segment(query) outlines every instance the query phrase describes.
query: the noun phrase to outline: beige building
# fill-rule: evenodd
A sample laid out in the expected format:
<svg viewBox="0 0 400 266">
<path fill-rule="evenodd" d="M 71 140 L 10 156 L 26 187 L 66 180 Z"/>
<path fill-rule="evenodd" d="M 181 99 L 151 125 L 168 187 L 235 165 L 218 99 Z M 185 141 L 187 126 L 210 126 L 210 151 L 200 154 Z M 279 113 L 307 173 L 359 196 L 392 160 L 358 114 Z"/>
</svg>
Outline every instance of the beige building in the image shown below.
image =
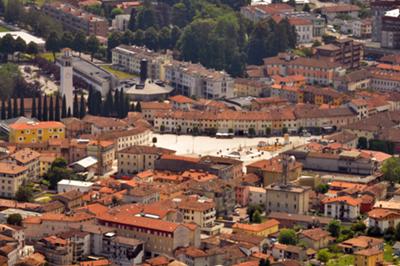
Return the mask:
<svg viewBox="0 0 400 266">
<path fill-rule="evenodd" d="M 14 197 L 19 188 L 28 178 L 28 173 L 29 171 L 27 167 L 14 164 L 1 162 L 0 165 L 0 196 L 10 198 Z"/>
<path fill-rule="evenodd" d="M 327 247 L 333 242 L 334 238 L 330 236 L 330 233 L 320 228 L 311 228 L 313 229 L 304 230 L 299 233 L 299 241 L 301 241 L 305 243 L 308 248 L 311 248 L 315 250 L 319 250 Z"/>
<path fill-rule="evenodd" d="M 11 163 L 14 163 L 20 166 L 25 166 L 28 170 L 28 178 L 30 179 L 34 179 L 39 177 L 40 173 L 40 153 L 37 152 L 28 148 L 24 148 L 10 155 L 10 159 Z"/>
<path fill-rule="evenodd" d="M 268 84 L 260 81 L 249 79 L 241 78 L 237 78 L 236 80 L 235 78 L 234 89 L 234 96 L 237 97 L 244 97 L 251 96 L 258 97 L 262 96 L 267 95 L 268 89 Z"/>
<path fill-rule="evenodd" d="M 273 184 L 266 187 L 267 197 L 266 204 L 266 208 L 267 212 L 283 212 L 297 214 L 307 214 L 309 209 L 309 194 L 312 188 L 308 187 L 297 186 L 289 184 L 288 185 L 278 184 Z"/>
<path fill-rule="evenodd" d="M 113 141 L 107 141 L 103 140 L 101 141 L 93 141 L 88 144 L 87 149 L 87 156 L 91 156 L 97 158 L 98 162 L 97 165 L 98 165 L 96 173 L 100 175 L 102 175 L 112 170 L 112 167 L 115 156 L 115 146 Z"/>
<path fill-rule="evenodd" d="M 251 205 L 260 205 L 264 206 L 266 203 L 266 192 L 265 188 L 261 187 L 248 186 L 248 193 L 249 200 L 248 204 Z"/>
<path fill-rule="evenodd" d="M 125 148 L 137 145 L 152 145 L 152 130 L 148 128 L 142 127 L 136 127 L 136 128 L 125 130 L 112 131 L 101 134 L 99 137 L 102 140 L 110 140 L 114 141 L 115 145 L 116 151 L 119 151 Z"/>
</svg>

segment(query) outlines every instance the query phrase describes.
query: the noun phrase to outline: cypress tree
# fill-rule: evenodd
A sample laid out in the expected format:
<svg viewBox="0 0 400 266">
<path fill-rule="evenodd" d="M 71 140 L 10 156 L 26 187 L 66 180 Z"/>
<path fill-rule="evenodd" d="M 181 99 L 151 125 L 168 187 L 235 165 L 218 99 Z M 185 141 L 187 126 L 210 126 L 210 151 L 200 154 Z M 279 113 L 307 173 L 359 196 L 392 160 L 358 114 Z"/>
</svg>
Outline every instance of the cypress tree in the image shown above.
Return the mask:
<svg viewBox="0 0 400 266">
<path fill-rule="evenodd" d="M 86 109 L 85 100 L 83 96 L 84 95 L 81 95 L 80 102 L 80 110 L 79 117 L 82 118 L 86 115 Z"/>
<path fill-rule="evenodd" d="M 56 95 L 55 104 L 55 115 L 54 119 L 57 121 L 60 121 L 60 99 L 59 95 Z"/>
<path fill-rule="evenodd" d="M 127 117 L 128 113 L 129 113 L 130 105 L 130 101 L 128 97 L 125 97 L 124 108 L 124 114 L 123 118 Z"/>
<path fill-rule="evenodd" d="M 42 120 L 44 121 L 48 121 L 48 110 L 47 99 L 47 95 L 44 95 L 43 106 Z"/>
<path fill-rule="evenodd" d="M 138 112 L 142 112 L 141 105 L 140 101 L 137 101 L 135 111 Z"/>
<path fill-rule="evenodd" d="M 7 105 L 7 119 L 11 119 L 12 117 L 12 103 L 11 98 L 8 98 Z"/>
<path fill-rule="evenodd" d="M 65 94 L 62 98 L 62 109 L 61 118 L 66 118 L 67 116 L 67 112 L 66 99 Z"/>
<path fill-rule="evenodd" d="M 71 117 L 72 116 L 71 112 L 71 108 L 69 106 L 68 108 L 67 117 Z"/>
<path fill-rule="evenodd" d="M 36 102 L 36 96 L 37 95 L 33 94 L 32 103 L 31 118 L 35 118 L 37 117 Z"/>
<path fill-rule="evenodd" d="M 1 110 L 1 119 L 4 120 L 6 119 L 6 111 L 5 102 L 4 98 L 2 98 L 1 103 L 2 103 Z"/>
<path fill-rule="evenodd" d="M 109 90 L 108 95 L 107 93 L 106 99 L 104 103 L 103 114 L 105 116 L 110 116 L 111 112 L 112 114 L 113 106 L 113 98 L 111 90 Z"/>
<path fill-rule="evenodd" d="M 75 93 L 73 103 L 73 117 L 78 118 L 79 118 L 79 106 L 77 93 Z"/>
<path fill-rule="evenodd" d="M 118 89 L 117 88 L 114 94 L 114 105 L 113 103 L 112 113 L 116 115 L 116 117 L 120 117 L 121 113 L 120 115 L 120 108 L 121 104 L 120 99 L 120 94 Z"/>
<path fill-rule="evenodd" d="M 94 115 L 99 115 L 101 112 L 101 108 L 103 104 L 102 100 L 102 96 L 100 92 L 99 91 L 95 91 L 94 94 L 94 99 L 93 103 L 94 111 Z"/>
<path fill-rule="evenodd" d="M 54 109 L 53 102 L 53 98 L 54 97 L 50 96 L 49 109 L 49 121 L 54 121 Z"/>
<path fill-rule="evenodd" d="M 93 90 L 91 86 L 89 89 L 87 104 L 88 106 L 88 113 L 92 115 L 93 115 L 94 109 L 93 101 L 94 99 Z"/>
<path fill-rule="evenodd" d="M 24 103 L 24 98 L 23 93 L 20 99 L 20 116 L 25 116 Z"/>
<path fill-rule="evenodd" d="M 41 121 L 43 117 L 42 114 L 42 95 L 39 95 L 38 100 L 37 115 L 37 119 Z"/>
<path fill-rule="evenodd" d="M 125 110 L 126 109 L 125 106 L 126 103 L 124 98 L 125 98 L 124 92 L 122 87 L 121 90 L 119 94 L 119 101 L 118 112 L 119 118 L 123 118 L 126 117 Z"/>
<path fill-rule="evenodd" d="M 13 99 L 13 113 L 12 117 L 14 118 L 18 117 L 18 101 L 16 96 L 14 96 Z"/>
</svg>

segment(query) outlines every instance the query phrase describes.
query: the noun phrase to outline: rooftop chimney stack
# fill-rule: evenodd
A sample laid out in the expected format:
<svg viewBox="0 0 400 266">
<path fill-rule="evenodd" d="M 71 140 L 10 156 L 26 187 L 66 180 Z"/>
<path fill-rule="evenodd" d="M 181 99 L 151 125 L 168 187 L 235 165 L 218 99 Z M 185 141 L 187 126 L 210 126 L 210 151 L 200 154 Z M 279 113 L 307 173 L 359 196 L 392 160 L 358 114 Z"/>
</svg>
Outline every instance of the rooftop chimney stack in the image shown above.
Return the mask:
<svg viewBox="0 0 400 266">
<path fill-rule="evenodd" d="M 141 84 L 144 84 L 147 79 L 147 75 L 148 63 L 146 59 L 142 59 L 140 63 L 140 80 Z"/>
</svg>

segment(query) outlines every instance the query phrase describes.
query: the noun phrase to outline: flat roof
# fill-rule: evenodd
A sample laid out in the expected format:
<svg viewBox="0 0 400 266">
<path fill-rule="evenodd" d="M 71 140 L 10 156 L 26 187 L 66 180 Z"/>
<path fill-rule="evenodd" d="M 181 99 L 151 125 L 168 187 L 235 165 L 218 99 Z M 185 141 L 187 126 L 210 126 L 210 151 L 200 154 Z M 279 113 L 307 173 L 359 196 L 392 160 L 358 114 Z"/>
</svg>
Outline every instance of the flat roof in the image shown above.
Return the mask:
<svg viewBox="0 0 400 266">
<path fill-rule="evenodd" d="M 93 186 L 94 183 L 90 182 L 81 181 L 75 180 L 70 180 L 64 179 L 60 181 L 59 180 L 58 185 L 67 185 L 76 186 L 85 187 L 89 187 Z"/>
</svg>

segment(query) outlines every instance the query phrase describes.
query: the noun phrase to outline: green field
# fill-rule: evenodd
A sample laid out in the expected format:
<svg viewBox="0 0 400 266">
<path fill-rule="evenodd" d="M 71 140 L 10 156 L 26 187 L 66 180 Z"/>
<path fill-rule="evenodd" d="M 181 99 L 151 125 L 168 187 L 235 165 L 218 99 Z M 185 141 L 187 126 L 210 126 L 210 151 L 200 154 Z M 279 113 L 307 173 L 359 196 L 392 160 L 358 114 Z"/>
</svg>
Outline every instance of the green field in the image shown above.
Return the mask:
<svg viewBox="0 0 400 266">
<path fill-rule="evenodd" d="M 121 71 L 113 69 L 110 65 L 104 65 L 100 67 L 107 71 L 113 74 L 119 79 L 130 79 L 136 77 L 135 75 Z"/>
<path fill-rule="evenodd" d="M 350 255 L 341 255 L 340 257 L 339 255 L 337 259 L 332 259 L 328 261 L 326 265 L 329 266 L 343 266 L 354 265 L 354 256 Z"/>
<path fill-rule="evenodd" d="M 0 25 L 0 32 L 6 32 L 11 30 L 5 27 Z"/>
</svg>

